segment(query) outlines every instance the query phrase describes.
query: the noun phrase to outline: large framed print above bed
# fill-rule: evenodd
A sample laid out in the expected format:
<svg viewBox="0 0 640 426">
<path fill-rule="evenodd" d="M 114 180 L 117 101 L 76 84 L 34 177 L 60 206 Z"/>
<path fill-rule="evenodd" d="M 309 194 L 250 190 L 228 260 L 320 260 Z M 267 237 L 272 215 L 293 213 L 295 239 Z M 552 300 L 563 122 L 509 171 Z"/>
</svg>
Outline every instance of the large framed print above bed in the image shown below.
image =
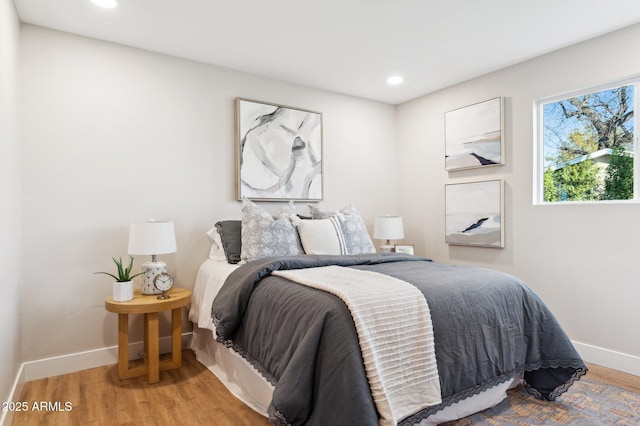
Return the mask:
<svg viewBox="0 0 640 426">
<path fill-rule="evenodd" d="M 504 164 L 504 99 L 499 97 L 482 102 L 450 111 L 445 113 L 445 167 L 447 171 L 452 171 L 473 168 L 500 165 Z"/>
<path fill-rule="evenodd" d="M 236 97 L 236 159 L 237 197 L 239 201 L 244 198 L 263 201 L 319 201 L 323 199 L 322 150 L 322 113 L 313 111 Z"/>
<path fill-rule="evenodd" d="M 504 184 L 503 180 L 491 180 L 465 183 L 449 184 L 445 185 L 445 242 L 449 244 L 504 248 L 504 204 L 503 200 Z"/>
</svg>

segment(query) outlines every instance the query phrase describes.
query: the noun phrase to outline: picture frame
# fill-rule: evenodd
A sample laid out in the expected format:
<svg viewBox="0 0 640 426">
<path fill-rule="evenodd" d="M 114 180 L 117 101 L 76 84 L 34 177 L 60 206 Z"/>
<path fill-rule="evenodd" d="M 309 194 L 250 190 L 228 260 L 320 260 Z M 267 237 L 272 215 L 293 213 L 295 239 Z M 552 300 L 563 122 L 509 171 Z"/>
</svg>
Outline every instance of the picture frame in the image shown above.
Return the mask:
<svg viewBox="0 0 640 426">
<path fill-rule="evenodd" d="M 288 106 L 242 98 L 235 98 L 236 155 L 236 193 L 238 201 L 244 198 L 260 201 L 321 201 L 323 196 L 322 131 L 322 113 Z"/>
<path fill-rule="evenodd" d="M 412 255 L 414 255 L 414 245 L 408 244 L 395 244 L 394 247 L 394 252 L 398 253 L 402 253 Z"/>
<path fill-rule="evenodd" d="M 449 184 L 445 184 L 445 241 L 447 244 L 504 248 L 504 180 L 488 180 L 483 181 Z"/>
<path fill-rule="evenodd" d="M 504 147 L 505 143 L 504 120 L 504 97 L 498 97 L 460 108 L 445 112 L 445 170 L 452 171 L 500 165 L 504 165 Z"/>
</svg>

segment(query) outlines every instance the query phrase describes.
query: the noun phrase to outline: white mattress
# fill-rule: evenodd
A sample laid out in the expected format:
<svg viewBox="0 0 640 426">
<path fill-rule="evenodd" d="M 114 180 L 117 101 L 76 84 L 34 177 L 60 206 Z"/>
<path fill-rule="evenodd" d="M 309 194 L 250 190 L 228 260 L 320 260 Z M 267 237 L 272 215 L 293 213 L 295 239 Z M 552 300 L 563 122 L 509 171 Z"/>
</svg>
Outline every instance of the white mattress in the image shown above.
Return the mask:
<svg viewBox="0 0 640 426">
<path fill-rule="evenodd" d="M 237 266 L 225 262 L 208 259 L 200 266 L 193 293 L 189 318 L 194 324 L 192 347 L 197 359 L 216 375 L 232 394 L 260 414 L 267 416 L 267 409 L 272 398 L 273 386 L 254 368 L 242 357 L 224 345 L 215 341 L 215 329 L 211 317 L 211 307 L 214 299 L 227 277 Z M 494 406 L 506 397 L 506 390 L 518 383 L 519 377 L 512 381 L 508 381 L 443 409 L 423 420 L 419 425 L 426 426 L 436 425 L 448 421 L 459 419 Z"/>
</svg>

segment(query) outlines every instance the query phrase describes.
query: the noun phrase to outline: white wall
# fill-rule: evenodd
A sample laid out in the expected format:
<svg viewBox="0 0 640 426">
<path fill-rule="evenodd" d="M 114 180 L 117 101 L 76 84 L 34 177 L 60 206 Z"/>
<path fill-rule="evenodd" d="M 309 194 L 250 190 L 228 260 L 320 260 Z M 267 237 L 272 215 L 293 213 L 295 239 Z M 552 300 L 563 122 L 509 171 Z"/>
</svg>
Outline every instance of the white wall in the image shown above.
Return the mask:
<svg viewBox="0 0 640 426">
<path fill-rule="evenodd" d="M 0 401 L 8 401 L 21 362 L 20 323 L 20 305 L 21 217 L 20 178 L 20 147 L 18 137 L 18 72 L 19 24 L 12 0 L 0 0 L 0 285 L 3 305 L 0 311 L 0 364 Z M 0 411 L 0 424 L 5 414 Z"/>
<path fill-rule="evenodd" d="M 399 153 L 399 210 L 404 217 L 407 241 L 415 244 L 419 253 L 440 261 L 497 268 L 521 277 L 547 302 L 573 341 L 586 344 L 577 347 L 592 360 L 640 374 L 640 340 L 637 333 L 640 320 L 640 270 L 638 266 L 640 231 L 640 204 L 533 206 L 533 103 L 535 99 L 576 89 L 585 88 L 640 73 L 640 57 L 636 53 L 640 36 L 640 26 L 634 26 L 464 83 L 420 98 L 399 106 L 397 117 Z M 444 243 L 444 184 L 495 178 L 504 179 L 506 184 L 506 248 L 500 249 L 451 246 Z M 447 173 L 444 169 L 444 112 L 498 96 L 506 97 L 506 162 L 504 166 Z M 595 346 L 593 353 L 587 345 Z"/>
<path fill-rule="evenodd" d="M 235 201 L 234 124 L 234 97 L 245 97 L 323 112 L 325 206 L 339 208 L 353 200 L 370 228 L 376 215 L 396 212 L 396 181 L 395 108 L 389 105 L 312 89 L 23 24 L 21 36 L 23 95 L 21 100 L 23 159 L 24 236 L 23 343 L 25 361 L 116 345 L 116 315 L 104 312 L 104 297 L 111 292 L 110 278 L 92 272 L 112 268 L 111 256 L 126 256 L 129 223 L 133 220 L 168 219 L 174 220 L 179 253 L 164 257 L 180 286 L 192 289 L 198 267 L 209 252 L 205 233 L 217 219 L 239 218 L 239 202 Z M 131 326 L 134 339 L 141 337 L 139 322 Z M 161 323 L 161 334 L 169 335 L 167 322 Z M 300 205 L 299 211 L 307 213 L 306 206 Z M 136 259 L 137 268 L 145 259 Z"/>
<path fill-rule="evenodd" d="M 636 263 L 639 205 L 532 206 L 533 140 L 532 104 L 534 99 L 639 73 L 640 59 L 631 53 L 640 37 L 639 26 L 583 43 L 394 107 L 75 36 L 23 24 L 21 34 L 21 105 L 22 173 L 18 176 L 16 128 L 0 126 L 11 138 L 2 137 L 2 149 L 11 148 L 9 157 L 2 156 L 3 173 L 10 173 L 11 189 L 2 188 L 1 196 L 20 204 L 19 184 L 22 177 L 24 252 L 22 315 L 24 361 L 116 345 L 116 316 L 103 311 L 104 298 L 110 291 L 110 279 L 90 273 L 111 268 L 111 256 L 126 255 L 129 221 L 154 218 L 175 220 L 179 253 L 165 257 L 180 286 L 191 288 L 199 265 L 209 249 L 204 233 L 217 219 L 239 217 L 239 203 L 234 200 L 234 155 L 233 98 L 240 96 L 324 112 L 325 205 L 333 208 L 354 201 L 371 229 L 375 214 L 401 213 L 405 222 L 405 242 L 415 244 L 417 253 L 442 261 L 486 266 L 510 272 L 524 279 L 549 304 L 572 339 L 596 347 L 594 361 L 639 373 L 640 343 L 635 325 L 639 323 L 640 277 Z M 505 166 L 446 174 L 444 170 L 444 112 L 497 96 L 506 96 L 507 145 Z M 486 178 L 503 178 L 506 182 L 506 249 L 451 247 L 444 243 L 444 184 Z M 12 355 L 2 350 L 1 367 L 19 361 L 18 270 L 3 267 L 3 273 L 12 273 L 9 290 L 17 308 L 2 311 L 12 325 L 0 338 L 14 343 Z M 19 265 L 20 237 L 11 226 L 7 257 L 2 255 L 3 266 Z M 19 224 L 21 216 L 17 207 L 1 214 Z M 4 81 L 14 68 L 3 58 L 0 74 Z M 132 324 L 133 337 L 140 340 L 139 322 Z M 15 108 L 10 107 L 0 118 L 15 116 Z M 165 317 L 160 333 L 169 335 Z M 7 27 L 0 21 L 2 39 L 7 31 Z M 15 368 L 0 373 L 10 377 Z"/>
</svg>

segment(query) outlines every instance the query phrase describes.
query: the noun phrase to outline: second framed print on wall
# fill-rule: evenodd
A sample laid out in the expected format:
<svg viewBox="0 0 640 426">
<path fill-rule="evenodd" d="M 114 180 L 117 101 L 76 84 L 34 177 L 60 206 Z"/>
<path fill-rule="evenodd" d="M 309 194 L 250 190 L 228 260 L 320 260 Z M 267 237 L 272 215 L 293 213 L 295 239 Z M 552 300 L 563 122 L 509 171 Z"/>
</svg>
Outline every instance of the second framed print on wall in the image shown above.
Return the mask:
<svg viewBox="0 0 640 426">
<path fill-rule="evenodd" d="M 237 199 L 246 198 L 263 201 L 318 201 L 323 199 L 322 153 L 322 113 L 246 99 L 236 98 Z"/>
<path fill-rule="evenodd" d="M 504 183 L 501 179 L 475 182 L 451 184 L 445 185 L 445 242 L 449 244 L 504 248 Z"/>
</svg>

